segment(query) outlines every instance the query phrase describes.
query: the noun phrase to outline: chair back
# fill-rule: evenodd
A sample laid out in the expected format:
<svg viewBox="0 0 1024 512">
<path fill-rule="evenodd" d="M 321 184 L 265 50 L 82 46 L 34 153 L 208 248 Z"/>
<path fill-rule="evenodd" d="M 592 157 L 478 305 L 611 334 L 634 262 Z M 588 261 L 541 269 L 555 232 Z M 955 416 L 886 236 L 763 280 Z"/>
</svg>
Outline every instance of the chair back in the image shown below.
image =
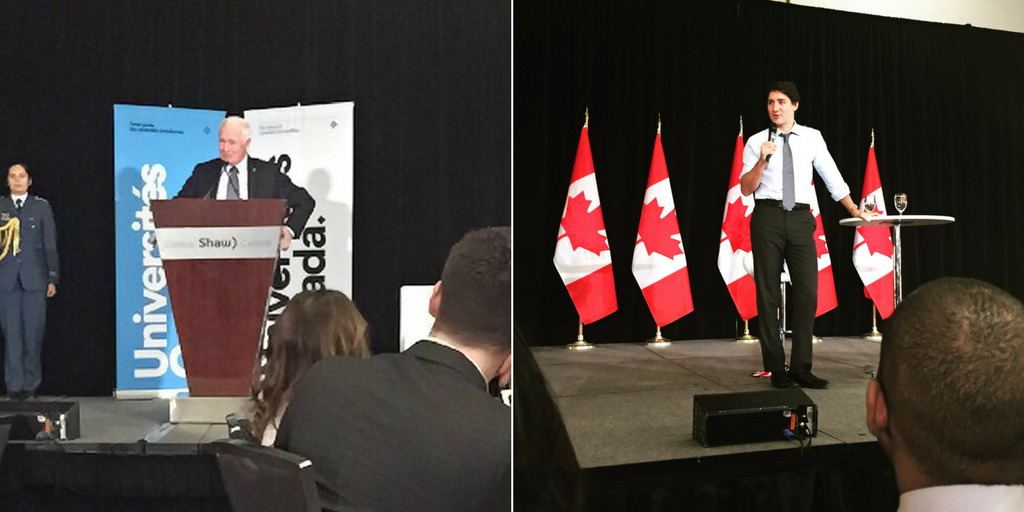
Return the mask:
<svg viewBox="0 0 1024 512">
<path fill-rule="evenodd" d="M 0 465 L 2 465 L 3 459 L 2 457 L 9 438 L 10 431 L 12 427 L 15 415 L 11 414 L 0 414 Z"/>
<path fill-rule="evenodd" d="M 239 512 L 278 512 L 283 510 L 309 512 L 321 512 L 321 507 L 311 460 L 304 457 L 271 447 L 264 447 L 233 439 L 211 442 L 210 449 L 216 456 L 226 493 L 234 511 Z"/>
</svg>

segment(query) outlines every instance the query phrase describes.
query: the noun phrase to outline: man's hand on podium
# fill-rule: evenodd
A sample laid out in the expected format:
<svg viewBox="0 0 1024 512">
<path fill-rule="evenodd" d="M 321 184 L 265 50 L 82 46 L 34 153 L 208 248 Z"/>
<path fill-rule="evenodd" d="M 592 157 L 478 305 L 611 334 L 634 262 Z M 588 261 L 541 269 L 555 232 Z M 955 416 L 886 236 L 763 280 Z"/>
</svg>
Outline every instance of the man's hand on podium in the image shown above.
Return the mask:
<svg viewBox="0 0 1024 512">
<path fill-rule="evenodd" d="M 282 226 L 281 231 L 279 243 L 279 248 L 280 252 L 287 251 L 290 247 L 292 239 L 292 234 L 290 230 L 287 226 Z"/>
</svg>

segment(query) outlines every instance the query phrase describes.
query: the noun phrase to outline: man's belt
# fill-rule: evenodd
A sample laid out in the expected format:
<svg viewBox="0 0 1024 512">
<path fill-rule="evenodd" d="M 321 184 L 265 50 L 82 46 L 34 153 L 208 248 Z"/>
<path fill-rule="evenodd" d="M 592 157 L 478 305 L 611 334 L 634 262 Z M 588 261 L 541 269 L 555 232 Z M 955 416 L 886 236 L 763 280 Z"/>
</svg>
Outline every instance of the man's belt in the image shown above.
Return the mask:
<svg viewBox="0 0 1024 512">
<path fill-rule="evenodd" d="M 780 208 L 784 209 L 783 202 L 779 200 L 769 199 L 756 199 L 755 203 L 759 205 L 771 206 Z M 809 210 L 809 205 L 805 203 L 795 203 L 792 209 L 795 210 Z"/>
</svg>

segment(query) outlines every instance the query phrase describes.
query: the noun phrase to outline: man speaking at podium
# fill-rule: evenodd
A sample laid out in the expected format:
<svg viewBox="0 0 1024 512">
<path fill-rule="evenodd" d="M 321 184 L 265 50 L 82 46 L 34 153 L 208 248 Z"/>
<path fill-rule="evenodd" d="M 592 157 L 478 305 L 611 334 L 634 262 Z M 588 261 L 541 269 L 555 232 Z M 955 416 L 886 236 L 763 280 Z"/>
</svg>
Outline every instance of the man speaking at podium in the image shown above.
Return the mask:
<svg viewBox="0 0 1024 512">
<path fill-rule="evenodd" d="M 220 200 L 283 199 L 287 200 L 288 214 L 281 231 L 280 250 L 284 251 L 288 249 L 293 238 L 301 233 L 315 206 L 315 201 L 304 188 L 297 186 L 273 163 L 250 157 L 247 152 L 251 140 L 249 123 L 241 117 L 231 116 L 222 121 L 219 132 L 219 158 L 198 164 L 176 197 L 185 198 L 211 198 Z"/>
</svg>

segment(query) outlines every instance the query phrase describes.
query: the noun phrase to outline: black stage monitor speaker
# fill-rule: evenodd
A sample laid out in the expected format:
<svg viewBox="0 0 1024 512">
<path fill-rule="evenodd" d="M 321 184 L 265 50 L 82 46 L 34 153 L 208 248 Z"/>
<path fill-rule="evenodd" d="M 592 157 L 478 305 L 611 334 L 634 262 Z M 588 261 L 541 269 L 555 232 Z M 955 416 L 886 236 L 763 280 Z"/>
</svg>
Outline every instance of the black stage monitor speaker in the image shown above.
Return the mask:
<svg viewBox="0 0 1024 512">
<path fill-rule="evenodd" d="M 38 400 L 16 401 L 0 401 L 0 415 L 11 416 L 9 440 L 41 440 L 45 439 L 60 440 L 74 440 L 80 437 L 80 421 L 79 404 L 75 401 L 48 401 Z"/>
<path fill-rule="evenodd" d="M 694 397 L 693 438 L 705 447 L 783 440 L 787 440 L 786 429 L 795 432 L 807 432 L 812 436 L 816 436 L 817 426 L 817 409 L 813 401 L 800 389 L 788 389 L 751 392 L 698 395 Z"/>
</svg>

